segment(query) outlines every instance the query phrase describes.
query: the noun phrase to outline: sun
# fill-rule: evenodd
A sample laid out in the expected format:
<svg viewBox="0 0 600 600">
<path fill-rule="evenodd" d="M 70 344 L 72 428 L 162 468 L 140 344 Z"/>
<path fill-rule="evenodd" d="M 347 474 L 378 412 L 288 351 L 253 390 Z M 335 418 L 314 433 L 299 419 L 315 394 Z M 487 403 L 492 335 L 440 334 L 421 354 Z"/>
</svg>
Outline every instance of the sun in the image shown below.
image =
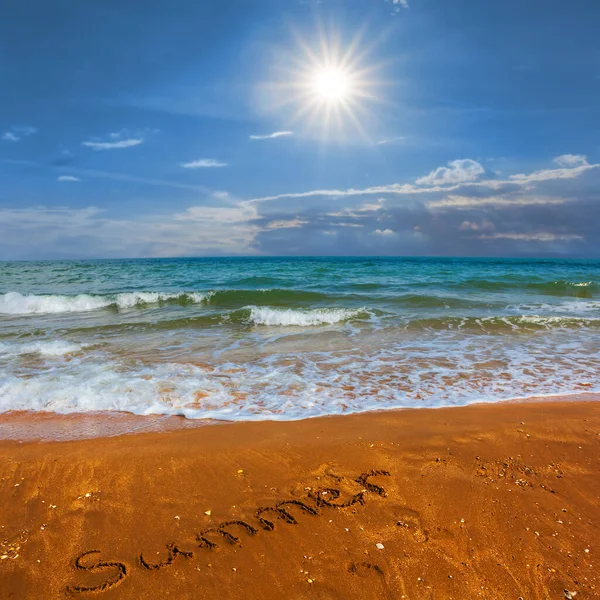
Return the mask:
<svg viewBox="0 0 600 600">
<path fill-rule="evenodd" d="M 327 136 L 354 128 L 360 129 L 365 116 L 365 106 L 372 98 L 372 83 L 369 79 L 369 70 L 360 66 L 351 48 L 344 54 L 342 48 L 325 46 L 321 56 L 309 52 L 305 53 L 305 61 L 295 74 L 296 78 L 294 100 L 298 107 L 295 119 L 304 121 L 309 127 L 322 131 Z"/>
<path fill-rule="evenodd" d="M 317 97 L 327 102 L 336 103 L 344 100 L 352 96 L 351 75 L 341 68 L 331 67 L 317 70 L 313 77 L 314 92 Z"/>
<path fill-rule="evenodd" d="M 334 138 L 339 139 L 353 137 L 356 132 L 368 140 L 367 130 L 375 115 L 369 110 L 372 104 L 382 102 L 379 92 L 384 84 L 378 76 L 384 64 L 372 61 L 374 44 L 367 45 L 363 42 L 366 35 L 363 31 L 357 32 L 352 38 L 344 40 L 339 30 L 326 31 L 318 26 L 316 34 L 310 37 L 295 35 L 296 45 L 282 51 L 277 58 L 277 74 L 274 81 L 263 89 L 264 106 L 269 110 L 292 108 L 286 115 L 290 126 L 300 127 L 311 135 L 323 140 Z"/>
</svg>

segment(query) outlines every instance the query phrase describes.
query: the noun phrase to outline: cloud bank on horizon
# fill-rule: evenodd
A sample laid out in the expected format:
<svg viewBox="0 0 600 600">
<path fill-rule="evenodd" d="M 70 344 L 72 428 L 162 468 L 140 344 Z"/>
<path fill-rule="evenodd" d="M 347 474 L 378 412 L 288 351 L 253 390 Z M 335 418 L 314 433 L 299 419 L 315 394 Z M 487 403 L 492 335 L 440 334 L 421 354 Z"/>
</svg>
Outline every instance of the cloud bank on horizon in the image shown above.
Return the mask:
<svg viewBox="0 0 600 600">
<path fill-rule="evenodd" d="M 509 2 L 502 5 L 460 0 L 473 17 L 466 22 L 448 2 L 337 0 L 281 8 L 260 0 L 251 8 L 241 0 L 222 7 L 184 0 L 179 18 L 166 0 L 148 6 L 133 0 L 116 21 L 111 1 L 39 20 L 31 16 L 47 9 L 41 0 L 26 0 L 24 7 L 8 3 L 0 8 L 0 49 L 16 58 L 5 72 L 6 92 L 0 90 L 0 260 L 20 259 L 229 255 L 407 255 L 599 257 L 600 121 L 600 81 L 592 75 L 598 49 L 586 3 Z M 561 22 L 561 39 L 538 24 L 542 7 L 547 23 Z M 42 58 L 29 43 L 35 36 L 49 51 Z M 200 33 L 177 26 L 181 17 L 200 26 Z M 128 39 L 114 33 L 136 22 Z M 161 37 L 146 37 L 159 26 Z"/>
<path fill-rule="evenodd" d="M 501 178 L 486 171 L 480 163 L 471 159 L 452 160 L 450 170 L 464 169 L 464 175 L 432 177 L 441 167 L 411 183 L 394 184 L 358 189 L 313 190 L 252 199 L 233 198 L 226 192 L 214 192 L 211 198 L 227 205 L 196 205 L 181 211 L 116 219 L 99 207 L 74 208 L 39 206 L 30 208 L 0 209 L 0 227 L 5 226 L 9 235 L 0 244 L 0 248 L 17 247 L 24 232 L 30 233 L 34 249 L 48 247 L 65 248 L 85 236 L 89 245 L 89 256 L 96 256 L 100 247 L 113 249 L 107 256 L 198 256 L 200 246 L 206 255 L 300 254 L 308 249 L 315 255 L 398 255 L 398 247 L 410 254 L 503 256 L 508 242 L 524 256 L 592 255 L 597 249 L 596 225 L 600 212 L 595 191 L 600 184 L 600 163 L 590 163 L 583 155 L 562 155 L 554 158 L 554 166 L 524 174 L 514 174 Z M 62 176 L 61 181 L 80 181 L 76 177 Z"/>
</svg>

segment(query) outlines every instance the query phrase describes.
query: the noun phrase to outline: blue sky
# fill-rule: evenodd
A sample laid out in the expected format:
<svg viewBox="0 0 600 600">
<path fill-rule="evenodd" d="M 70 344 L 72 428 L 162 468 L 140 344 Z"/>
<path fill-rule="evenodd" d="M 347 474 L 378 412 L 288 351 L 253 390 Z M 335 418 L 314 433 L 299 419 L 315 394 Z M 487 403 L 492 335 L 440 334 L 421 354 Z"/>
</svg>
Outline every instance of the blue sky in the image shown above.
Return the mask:
<svg viewBox="0 0 600 600">
<path fill-rule="evenodd" d="M 474 0 L 232 0 L 225 2 L 194 0 L 142 0 L 92 2 L 24 0 L 0 5 L 0 259 L 233 255 L 347 255 L 600 256 L 600 82 L 599 5 L 591 1 L 513 0 L 501 2 Z M 352 83 L 345 110 L 340 104 L 315 103 L 314 79 L 327 57 L 335 69 L 346 56 L 342 70 Z M 339 118 L 327 126 L 327 111 L 339 112 Z"/>
</svg>

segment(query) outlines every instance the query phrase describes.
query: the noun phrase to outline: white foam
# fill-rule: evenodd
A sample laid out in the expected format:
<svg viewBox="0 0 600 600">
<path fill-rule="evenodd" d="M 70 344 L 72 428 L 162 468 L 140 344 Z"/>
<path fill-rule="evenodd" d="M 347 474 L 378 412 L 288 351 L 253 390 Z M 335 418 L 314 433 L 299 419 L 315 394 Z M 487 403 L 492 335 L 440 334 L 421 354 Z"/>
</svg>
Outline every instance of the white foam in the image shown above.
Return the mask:
<svg viewBox="0 0 600 600">
<path fill-rule="evenodd" d="M 354 310 L 348 309 L 313 309 L 309 310 L 285 309 L 252 306 L 248 307 L 250 310 L 250 320 L 257 325 L 280 326 L 295 326 L 306 327 L 327 324 L 332 324 L 340 322 L 356 316 L 364 312 L 365 309 Z"/>
<path fill-rule="evenodd" d="M 582 317 L 568 316 L 554 316 L 532 315 L 523 315 L 518 318 L 519 323 L 523 325 L 531 324 L 546 327 L 547 329 L 578 325 L 582 327 L 591 323 L 595 319 L 590 319 Z"/>
<path fill-rule="evenodd" d="M 578 299 L 576 300 L 569 300 L 556 303 L 523 304 L 515 305 L 508 305 L 507 310 L 523 313 L 524 318 L 529 313 L 539 314 L 540 313 L 561 313 L 566 316 L 575 316 L 582 313 L 588 313 L 593 312 L 600 314 L 600 301 L 587 299 Z"/>
<path fill-rule="evenodd" d="M 80 312 L 99 309 L 108 306 L 112 303 L 111 299 L 83 294 L 73 296 L 47 295 L 23 295 L 17 292 L 9 292 L 0 296 L 0 314 L 18 315 L 23 314 L 36 314 L 59 313 Z"/>
<path fill-rule="evenodd" d="M 413 338 L 369 353 L 355 349 L 332 352 L 285 353 L 246 362 L 216 363 L 202 366 L 169 362 L 144 363 L 136 361 L 126 366 L 119 358 L 97 351 L 69 361 L 57 361 L 53 369 L 40 370 L 33 376 L 24 376 L 17 370 L 5 369 L 0 376 L 0 412 L 11 410 L 39 410 L 63 413 L 98 411 L 125 411 L 137 414 L 174 414 L 188 417 L 230 420 L 291 420 L 325 415 L 398 408 L 454 406 L 484 401 L 490 402 L 534 394 L 560 394 L 598 391 L 597 378 L 600 358 L 574 342 L 577 338 L 566 332 L 557 336 L 552 347 L 535 336 L 507 347 L 503 339 L 491 337 L 474 351 L 472 337 L 449 333 L 421 341 Z"/>
<path fill-rule="evenodd" d="M 134 292 L 104 296 L 98 295 L 81 294 L 73 296 L 59 295 L 26 295 L 16 292 L 9 292 L 0 296 L 0 314 L 16 315 L 64 313 L 71 313 L 91 311 L 111 306 L 115 306 L 120 309 L 128 309 L 140 305 L 151 304 L 184 298 L 194 303 L 200 303 L 208 299 L 210 295 L 196 292 L 186 293 Z"/>
<path fill-rule="evenodd" d="M 184 297 L 194 303 L 201 303 L 206 300 L 212 294 L 204 294 L 195 292 L 191 293 L 170 293 L 148 292 L 132 292 L 130 293 L 121 293 L 116 295 L 115 302 L 118 308 L 124 309 L 131 308 L 141 304 L 155 304 L 171 300 L 176 300 Z"/>
<path fill-rule="evenodd" d="M 211 406 L 219 408 L 215 413 L 227 412 L 226 406 L 230 396 L 222 391 L 223 386 L 217 381 L 210 381 L 201 369 L 193 365 L 178 365 L 174 364 L 158 365 L 151 369 L 139 369 L 123 372 L 117 364 L 103 364 L 96 362 L 82 362 L 74 361 L 58 371 L 42 373 L 32 378 L 21 377 L 13 374 L 0 378 L 0 412 L 14 410 L 47 411 L 61 413 L 108 411 L 124 411 L 142 415 L 153 414 L 176 414 L 194 417 L 200 413 L 195 397 L 199 390 L 211 397 L 205 404 L 201 413 L 211 415 Z"/>
<path fill-rule="evenodd" d="M 62 356 L 80 351 L 88 345 L 69 342 L 64 340 L 53 340 L 51 341 L 39 341 L 22 344 L 12 344 L 0 343 L 0 354 L 5 355 L 18 355 L 37 354 L 50 357 Z"/>
</svg>

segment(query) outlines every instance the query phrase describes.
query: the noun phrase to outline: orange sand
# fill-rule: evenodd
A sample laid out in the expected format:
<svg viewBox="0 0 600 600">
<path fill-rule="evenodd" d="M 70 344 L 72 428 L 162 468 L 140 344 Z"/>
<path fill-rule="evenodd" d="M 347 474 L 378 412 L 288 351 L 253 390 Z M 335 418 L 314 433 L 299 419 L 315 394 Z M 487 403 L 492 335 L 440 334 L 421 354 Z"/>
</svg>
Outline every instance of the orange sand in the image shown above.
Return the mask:
<svg viewBox="0 0 600 600">
<path fill-rule="evenodd" d="M 61 442 L 0 442 L 0 599 L 92 598 L 123 599 L 394 599 L 429 600 L 486 598 L 490 600 L 600 598 L 600 404 L 593 402 L 547 402 L 430 410 L 399 411 L 281 423 L 239 423 Z M 0 418 L 0 432 L 11 417 Z M 27 416 L 32 422 L 45 417 Z"/>
</svg>

